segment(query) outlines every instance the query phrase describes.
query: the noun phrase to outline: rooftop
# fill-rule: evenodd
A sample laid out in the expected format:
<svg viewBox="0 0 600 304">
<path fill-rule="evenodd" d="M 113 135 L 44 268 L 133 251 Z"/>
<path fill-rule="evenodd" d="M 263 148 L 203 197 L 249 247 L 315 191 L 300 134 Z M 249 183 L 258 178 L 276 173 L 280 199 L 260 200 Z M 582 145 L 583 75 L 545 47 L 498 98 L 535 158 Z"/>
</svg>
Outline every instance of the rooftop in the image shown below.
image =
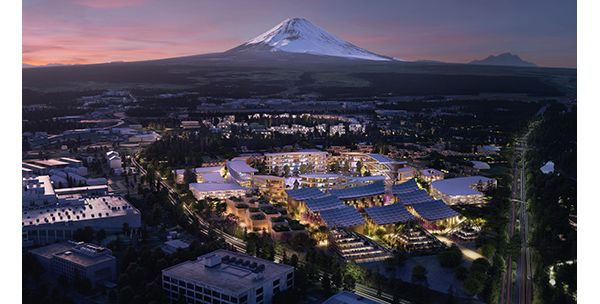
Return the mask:
<svg viewBox="0 0 600 304">
<path fill-rule="evenodd" d="M 199 167 L 194 169 L 194 172 L 197 173 L 203 173 L 214 172 L 218 172 L 223 169 L 223 166 L 213 166 L 209 167 Z"/>
<path fill-rule="evenodd" d="M 163 274 L 175 278 L 207 285 L 219 289 L 223 289 L 234 295 L 238 295 L 249 289 L 254 288 L 257 283 L 261 284 L 265 280 L 270 280 L 292 270 L 293 272 L 293 267 L 258 258 L 241 253 L 220 249 L 199 257 L 193 261 L 187 261 L 163 270 Z M 262 274 L 263 279 L 258 279 L 257 274 Z M 214 266 L 210 263 L 217 262 Z"/>
<path fill-rule="evenodd" d="M 413 191 L 394 194 L 395 196 L 399 198 L 400 202 L 404 204 L 405 205 L 409 205 L 421 203 L 429 201 L 434 199 L 424 190 L 415 190 Z"/>
<path fill-rule="evenodd" d="M 392 224 L 399 223 L 403 223 L 414 220 L 414 216 L 408 212 L 404 206 L 400 202 L 395 204 L 366 208 L 365 207 L 365 211 L 375 224 L 380 225 Z"/>
<path fill-rule="evenodd" d="M 416 191 L 416 190 L 420 190 L 417 184 L 415 179 L 411 179 L 401 184 L 396 184 L 392 186 L 392 191 L 393 195 L 397 196 L 398 194 Z"/>
<path fill-rule="evenodd" d="M 329 209 L 320 211 L 320 215 L 321 219 L 325 222 L 327 226 L 332 227 L 348 227 L 353 226 L 360 225 L 365 223 L 364 219 L 358 212 L 354 207 L 343 205 L 342 207 Z"/>
<path fill-rule="evenodd" d="M 439 176 L 444 174 L 444 173 L 438 170 L 432 168 L 428 168 L 426 169 L 420 170 L 421 175 L 429 177 L 435 176 Z"/>
<path fill-rule="evenodd" d="M 329 209 L 342 207 L 344 206 L 343 202 L 333 195 L 328 195 L 320 197 L 314 198 L 309 198 L 305 201 L 308 209 L 312 212 L 318 212 Z"/>
<path fill-rule="evenodd" d="M 299 177 L 304 178 L 320 178 L 324 179 L 333 178 L 338 178 L 342 177 L 342 175 L 334 173 L 307 173 L 305 174 L 300 174 Z"/>
<path fill-rule="evenodd" d="M 474 188 L 478 183 L 487 183 L 492 181 L 492 179 L 486 177 L 480 176 L 470 176 L 468 177 L 460 177 L 434 181 L 431 183 L 431 187 L 436 189 L 440 192 L 447 195 L 457 196 L 462 195 L 479 195 L 482 193 Z"/>
<path fill-rule="evenodd" d="M 69 241 L 67 242 L 63 242 L 51 244 L 46 246 L 30 250 L 32 254 L 48 259 L 57 258 L 69 261 L 81 266 L 86 267 L 96 264 L 116 259 L 112 254 L 111 250 L 97 245 L 86 243 Z"/>
<path fill-rule="evenodd" d="M 249 166 L 245 161 L 241 160 L 232 160 L 234 161 L 229 161 L 228 160 L 227 165 L 229 169 L 240 173 L 253 173 L 258 172 L 258 170 Z"/>
<path fill-rule="evenodd" d="M 305 200 L 309 198 L 315 198 L 325 196 L 325 193 L 324 193 L 317 188 L 314 188 L 311 187 L 307 188 L 295 189 L 287 190 L 285 191 L 289 197 L 295 200 Z"/>
<path fill-rule="evenodd" d="M 121 197 L 115 196 L 99 196 L 101 197 L 85 198 L 65 201 L 57 205 L 43 207 L 22 209 L 22 227 L 59 223 L 65 223 L 75 221 L 92 220 L 113 217 L 124 216 L 132 214 L 140 214 L 138 210 Z"/>
<path fill-rule="evenodd" d="M 221 183 L 225 182 L 225 179 L 221 176 L 220 172 L 206 172 L 202 173 L 199 173 L 199 174 L 203 179 L 205 183 Z"/>
<path fill-rule="evenodd" d="M 394 163 L 404 163 L 392 159 L 384 155 L 380 154 L 368 154 L 368 156 L 369 156 L 378 162 L 383 164 Z"/>
<path fill-rule="evenodd" d="M 278 152 L 266 153 L 263 155 L 268 156 L 286 155 L 303 154 L 326 154 L 329 152 L 313 149 L 304 149 L 306 150 L 301 150 L 293 152 Z"/>
<path fill-rule="evenodd" d="M 433 221 L 459 216 L 460 214 L 452 209 L 441 200 L 433 200 L 431 201 L 425 202 L 413 205 L 412 206 L 419 216 L 428 221 Z"/>
<path fill-rule="evenodd" d="M 194 190 L 198 192 L 224 191 L 233 190 L 244 190 L 246 189 L 236 183 L 191 183 L 189 184 L 190 190 Z"/>
<path fill-rule="evenodd" d="M 353 187 L 343 189 L 339 189 L 331 190 L 331 194 L 338 196 L 341 199 L 350 199 L 371 196 L 379 195 L 384 194 L 385 190 L 384 182 L 378 181 L 371 184 L 363 186 Z"/>
</svg>

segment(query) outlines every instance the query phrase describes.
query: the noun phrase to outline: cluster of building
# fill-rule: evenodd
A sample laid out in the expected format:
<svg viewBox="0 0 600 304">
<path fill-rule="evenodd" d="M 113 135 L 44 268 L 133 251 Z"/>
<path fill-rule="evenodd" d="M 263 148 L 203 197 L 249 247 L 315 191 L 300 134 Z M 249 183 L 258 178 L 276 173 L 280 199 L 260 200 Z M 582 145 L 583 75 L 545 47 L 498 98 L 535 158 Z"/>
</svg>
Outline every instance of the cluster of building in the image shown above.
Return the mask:
<svg viewBox="0 0 600 304">
<path fill-rule="evenodd" d="M 380 154 L 337 150 L 335 154 L 318 150 L 303 150 L 294 152 L 268 153 L 236 158 L 226 162 L 224 166 L 193 169 L 197 181 L 189 184 L 189 188 L 197 199 L 214 198 L 227 201 L 227 212 L 238 218 L 242 226 L 257 231 L 267 231 L 274 235 L 290 234 L 291 220 L 313 227 L 326 226 L 333 230 L 344 229 L 360 235 L 383 228 L 388 234 L 395 234 L 397 225 L 416 224 L 418 227 L 397 236 L 400 243 L 407 248 L 426 250 L 440 245 L 429 233 L 450 233 L 465 219 L 449 206 L 460 204 L 480 204 L 485 202 L 484 192 L 496 186 L 495 180 L 481 176 L 462 177 L 445 179 L 444 172 L 430 168 L 419 170 Z M 347 254 L 346 249 L 339 249 L 345 258 L 364 260 L 376 259 L 381 255 L 380 248 L 366 246 L 361 249 L 352 248 L 347 250 L 357 251 L 356 255 Z M 261 175 L 248 164 L 257 161 L 262 161 L 267 172 L 274 175 Z M 252 197 L 259 193 L 267 201 L 280 203 L 277 208 L 260 204 Z M 182 182 L 185 171 L 175 171 L 176 181 Z M 332 172 L 331 167 L 345 167 L 349 172 Z M 346 236 L 335 239 L 331 243 L 345 245 L 338 240 L 347 240 Z M 371 173 L 365 177 L 355 173 L 362 171 Z M 417 176 L 424 184 L 426 189 L 417 183 Z M 288 178 L 275 175 L 294 175 Z M 305 229 L 295 229 L 300 233 Z"/>
<path fill-rule="evenodd" d="M 75 231 L 89 226 L 95 230 L 103 230 L 107 233 L 120 233 L 125 225 L 135 232 L 141 225 L 141 217 L 140 212 L 122 197 L 111 194 L 105 178 L 85 178 L 87 170 L 79 160 L 68 158 L 41 160 L 28 160 L 23 162 L 22 193 L 22 228 L 23 246 L 42 245 L 72 239 Z"/>
</svg>

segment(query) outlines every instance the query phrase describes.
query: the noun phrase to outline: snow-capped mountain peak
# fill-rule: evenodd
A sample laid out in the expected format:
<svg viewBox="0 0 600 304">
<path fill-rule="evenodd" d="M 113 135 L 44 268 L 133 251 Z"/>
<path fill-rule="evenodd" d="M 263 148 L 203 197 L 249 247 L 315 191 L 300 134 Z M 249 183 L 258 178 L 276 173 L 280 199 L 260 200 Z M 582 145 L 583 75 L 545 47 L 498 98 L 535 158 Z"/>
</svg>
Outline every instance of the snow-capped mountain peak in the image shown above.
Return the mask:
<svg viewBox="0 0 600 304">
<path fill-rule="evenodd" d="M 359 59 L 383 61 L 387 61 L 391 59 L 368 51 L 343 40 L 331 34 L 307 20 L 303 18 L 290 18 L 283 21 L 268 31 L 231 50 L 240 52 L 252 50 L 255 51 L 262 51 L 298 53 L 317 55 L 321 55 Z"/>
</svg>

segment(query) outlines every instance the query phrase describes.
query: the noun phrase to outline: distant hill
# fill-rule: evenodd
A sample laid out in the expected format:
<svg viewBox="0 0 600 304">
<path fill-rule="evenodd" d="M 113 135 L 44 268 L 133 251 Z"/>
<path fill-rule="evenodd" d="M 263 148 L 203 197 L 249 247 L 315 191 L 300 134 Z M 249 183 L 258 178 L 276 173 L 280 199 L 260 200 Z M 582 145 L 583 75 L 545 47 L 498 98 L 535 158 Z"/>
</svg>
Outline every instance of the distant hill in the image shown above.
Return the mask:
<svg viewBox="0 0 600 304">
<path fill-rule="evenodd" d="M 497 55 L 491 55 L 484 59 L 480 60 L 476 60 L 469 62 L 469 64 L 480 65 L 507 66 L 513 66 L 532 67 L 536 67 L 537 65 L 531 62 L 526 61 L 522 59 L 517 55 L 513 54 L 506 52 L 508 53 L 504 53 Z"/>
</svg>

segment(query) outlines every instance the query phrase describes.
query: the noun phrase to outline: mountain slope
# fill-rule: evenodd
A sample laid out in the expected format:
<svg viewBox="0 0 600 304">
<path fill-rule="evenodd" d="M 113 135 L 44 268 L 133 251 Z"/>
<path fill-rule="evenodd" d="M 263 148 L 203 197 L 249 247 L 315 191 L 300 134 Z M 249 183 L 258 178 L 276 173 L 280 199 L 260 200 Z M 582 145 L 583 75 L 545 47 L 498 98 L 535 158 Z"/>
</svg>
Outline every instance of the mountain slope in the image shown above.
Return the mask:
<svg viewBox="0 0 600 304">
<path fill-rule="evenodd" d="M 534 63 L 528 62 L 522 59 L 517 55 L 513 54 L 506 52 L 508 53 L 503 53 L 496 56 L 491 55 L 484 59 L 480 60 L 475 60 L 468 63 L 470 64 L 483 65 L 506 66 L 514 66 L 533 67 L 537 66 Z"/>
<path fill-rule="evenodd" d="M 270 52 L 282 52 L 341 57 L 353 59 L 361 59 L 379 61 L 388 61 L 392 59 L 390 58 L 376 54 L 361 48 L 343 40 L 331 34 L 303 18 L 291 18 L 283 21 L 270 30 L 248 41 L 243 44 L 228 51 L 226 53 Z"/>
</svg>

